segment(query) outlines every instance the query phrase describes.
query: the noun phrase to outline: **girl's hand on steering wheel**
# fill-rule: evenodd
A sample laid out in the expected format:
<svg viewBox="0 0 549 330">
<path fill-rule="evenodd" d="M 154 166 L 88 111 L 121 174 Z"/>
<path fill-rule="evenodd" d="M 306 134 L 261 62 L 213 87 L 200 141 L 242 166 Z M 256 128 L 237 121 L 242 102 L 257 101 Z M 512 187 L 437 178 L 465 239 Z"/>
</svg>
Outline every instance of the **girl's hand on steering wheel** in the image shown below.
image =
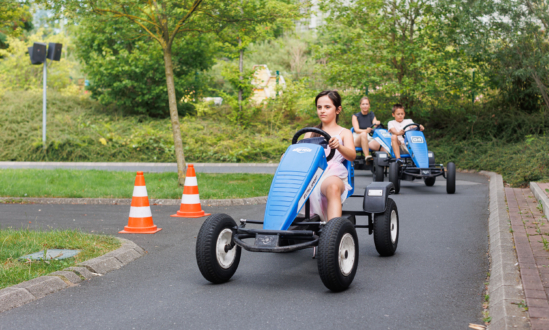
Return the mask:
<svg viewBox="0 0 549 330">
<path fill-rule="evenodd" d="M 331 137 L 331 138 L 328 143 L 330 148 L 333 149 L 338 149 L 340 145 L 339 142 L 339 140 L 335 137 Z"/>
</svg>

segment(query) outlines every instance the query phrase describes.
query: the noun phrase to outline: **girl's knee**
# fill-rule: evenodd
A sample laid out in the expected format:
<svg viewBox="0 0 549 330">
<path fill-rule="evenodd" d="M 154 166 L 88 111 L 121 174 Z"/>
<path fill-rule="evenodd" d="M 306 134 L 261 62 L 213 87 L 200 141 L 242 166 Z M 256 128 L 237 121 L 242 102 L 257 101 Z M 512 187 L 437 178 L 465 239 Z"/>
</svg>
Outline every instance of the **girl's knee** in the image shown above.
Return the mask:
<svg viewBox="0 0 549 330">
<path fill-rule="evenodd" d="M 360 135 L 361 139 L 367 139 L 368 137 L 368 133 L 364 132 L 361 132 Z"/>
<path fill-rule="evenodd" d="M 339 185 L 336 183 L 330 183 L 326 188 L 327 197 L 329 198 L 332 197 L 337 197 L 339 198 L 341 194 Z"/>
<path fill-rule="evenodd" d="M 392 141 L 396 141 L 397 140 L 397 136 L 396 135 L 392 135 L 391 138 Z"/>
</svg>

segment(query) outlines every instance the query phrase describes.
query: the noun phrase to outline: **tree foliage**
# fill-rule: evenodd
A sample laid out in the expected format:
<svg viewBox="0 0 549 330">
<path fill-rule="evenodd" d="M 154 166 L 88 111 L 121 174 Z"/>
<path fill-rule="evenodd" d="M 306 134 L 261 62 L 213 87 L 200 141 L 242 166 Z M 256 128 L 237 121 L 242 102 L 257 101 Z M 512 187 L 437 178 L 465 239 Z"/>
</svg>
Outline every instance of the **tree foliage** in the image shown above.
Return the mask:
<svg viewBox="0 0 549 330">
<path fill-rule="evenodd" d="M 135 31 L 140 29 L 130 22 L 111 21 L 100 18 L 81 20 L 76 32 L 78 55 L 86 65 L 84 69 L 90 80 L 89 89 L 92 93 L 92 97 L 99 100 L 103 105 L 114 104 L 130 113 L 143 114 L 157 117 L 169 116 L 168 97 L 162 47 L 148 36 L 136 37 Z M 192 101 L 202 96 L 202 92 L 206 87 L 207 80 L 202 72 L 213 65 L 214 44 L 208 35 L 189 35 L 175 39 L 173 46 L 173 67 L 175 91 L 178 98 L 178 114 L 185 115 L 193 110 Z"/>
<path fill-rule="evenodd" d="M 8 37 L 16 37 L 22 34 L 23 32 L 32 30 L 33 26 L 32 21 L 32 16 L 29 11 L 29 7 L 20 1 L 14 0 L 3 0 L 1 5 L 0 14 L 0 49 L 4 49 L 9 46 Z"/>
<path fill-rule="evenodd" d="M 504 102 L 527 112 L 537 111 L 542 107 L 549 108 L 549 99 L 547 87 L 549 82 L 549 2 L 545 0 L 508 0 L 492 1 L 470 0 L 450 0 L 442 3 L 438 8 L 440 15 L 444 17 L 445 29 L 452 32 L 451 36 L 454 42 L 458 44 L 479 62 L 485 63 L 483 70 L 484 74 L 489 78 L 489 86 L 500 91 Z"/>
<path fill-rule="evenodd" d="M 354 88 L 363 90 L 367 87 L 379 96 L 383 96 L 387 103 L 401 102 L 410 110 L 421 110 L 428 107 L 447 107 L 452 102 L 469 96 L 471 89 L 471 75 L 475 65 L 462 49 L 450 42 L 442 29 L 431 1 L 417 0 L 359 0 L 349 3 L 341 0 L 323 0 L 321 9 L 330 13 L 326 20 L 317 54 L 318 59 L 325 64 L 323 73 L 334 87 Z"/>
</svg>

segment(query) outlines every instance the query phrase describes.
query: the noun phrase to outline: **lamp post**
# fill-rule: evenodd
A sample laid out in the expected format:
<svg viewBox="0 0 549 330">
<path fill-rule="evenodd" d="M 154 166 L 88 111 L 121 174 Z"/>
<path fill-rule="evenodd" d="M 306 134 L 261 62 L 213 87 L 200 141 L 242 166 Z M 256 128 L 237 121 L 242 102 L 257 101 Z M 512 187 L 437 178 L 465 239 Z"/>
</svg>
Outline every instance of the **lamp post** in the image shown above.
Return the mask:
<svg viewBox="0 0 549 330">
<path fill-rule="evenodd" d="M 62 44 L 56 43 L 49 43 L 48 48 L 45 43 L 34 43 L 33 46 L 28 48 L 30 58 L 33 65 L 38 65 L 43 64 L 43 124 L 42 137 L 44 150 L 46 147 L 46 134 L 47 94 L 47 59 L 50 59 L 50 65 L 52 61 L 60 61 L 61 56 Z"/>
</svg>

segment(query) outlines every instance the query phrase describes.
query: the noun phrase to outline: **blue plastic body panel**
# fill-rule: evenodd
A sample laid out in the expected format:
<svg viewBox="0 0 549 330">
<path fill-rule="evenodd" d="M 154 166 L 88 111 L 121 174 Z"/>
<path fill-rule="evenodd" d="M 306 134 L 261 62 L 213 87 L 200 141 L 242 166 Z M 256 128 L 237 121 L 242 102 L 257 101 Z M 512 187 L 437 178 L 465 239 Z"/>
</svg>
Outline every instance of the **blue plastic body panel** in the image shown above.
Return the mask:
<svg viewBox="0 0 549 330">
<path fill-rule="evenodd" d="M 384 148 L 391 153 L 394 158 L 394 155 L 392 149 L 391 138 L 391 134 L 388 130 L 381 128 L 376 128 L 373 134 L 373 138 Z"/>
<path fill-rule="evenodd" d="M 287 230 L 305 203 L 327 166 L 326 156 L 323 148 L 316 144 L 303 143 L 289 146 L 278 167 L 272 182 L 268 197 L 264 218 L 263 229 L 276 230 Z"/>
<path fill-rule="evenodd" d="M 410 151 L 410 155 L 415 165 L 419 168 L 429 168 L 428 149 L 426 140 L 423 132 L 414 130 L 410 130 L 405 132 L 405 141 L 409 151 Z"/>
<path fill-rule="evenodd" d="M 343 163 L 347 169 L 348 173 L 348 181 L 349 185 L 353 188 L 348 192 L 347 198 L 353 194 L 354 192 L 354 162 L 346 160 Z"/>
</svg>

